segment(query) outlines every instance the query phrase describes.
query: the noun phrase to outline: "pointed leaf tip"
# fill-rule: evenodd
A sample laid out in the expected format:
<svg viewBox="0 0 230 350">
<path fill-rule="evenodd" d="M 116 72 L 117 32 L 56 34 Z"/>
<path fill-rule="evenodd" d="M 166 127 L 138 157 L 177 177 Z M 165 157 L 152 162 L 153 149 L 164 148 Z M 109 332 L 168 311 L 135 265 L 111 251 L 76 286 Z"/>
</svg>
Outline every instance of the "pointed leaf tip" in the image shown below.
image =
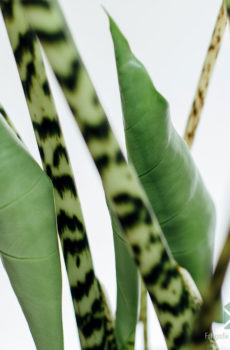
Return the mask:
<svg viewBox="0 0 230 350">
<path fill-rule="evenodd" d="M 111 16 L 109 16 L 110 28 L 111 35 L 113 40 L 114 48 L 117 62 L 119 62 L 118 65 L 120 65 L 124 63 L 133 56 L 131 49 L 127 40 L 120 30 L 118 26 Z"/>
<path fill-rule="evenodd" d="M 104 5 L 101 5 L 101 6 L 105 13 L 108 17 L 110 20 L 110 15 L 106 8 L 105 9 Z"/>
<path fill-rule="evenodd" d="M 128 43 L 126 39 L 121 32 L 118 26 L 110 14 L 104 6 L 102 4 L 102 8 L 107 16 L 109 20 L 110 27 L 110 31 L 114 41 L 114 36 L 120 37 L 120 41 L 122 37 L 123 39 L 127 44 L 128 46 Z"/>
</svg>

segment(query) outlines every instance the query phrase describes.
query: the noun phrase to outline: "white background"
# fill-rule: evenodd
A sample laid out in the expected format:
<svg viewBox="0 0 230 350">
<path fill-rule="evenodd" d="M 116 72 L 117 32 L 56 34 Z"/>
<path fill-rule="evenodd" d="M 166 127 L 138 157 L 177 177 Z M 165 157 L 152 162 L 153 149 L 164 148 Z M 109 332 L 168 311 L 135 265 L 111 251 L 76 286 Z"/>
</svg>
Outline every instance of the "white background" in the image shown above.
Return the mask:
<svg viewBox="0 0 230 350">
<path fill-rule="evenodd" d="M 115 20 L 129 41 L 134 53 L 145 65 L 156 87 L 170 102 L 172 120 L 179 133 L 183 133 L 206 52 L 220 5 L 221 0 L 103 0 L 62 0 L 61 2 L 80 52 L 121 145 L 124 150 L 124 136 L 122 128 L 122 116 L 113 49 L 107 18 L 101 6 L 102 3 Z M 216 205 L 217 215 L 216 244 L 215 258 L 220 248 L 229 223 L 230 185 L 230 165 L 230 39 L 227 29 L 211 83 L 192 153 Z M 58 88 L 53 84 L 58 109 L 76 177 L 77 185 L 80 195 L 96 272 L 108 292 L 113 312 L 115 311 L 116 298 L 115 267 L 111 226 L 106 208 L 100 181 L 76 126 L 68 112 L 65 102 Z M 0 17 L 0 99 L 34 158 L 40 163 L 39 155 L 21 86 L 3 22 Z M 31 350 L 35 349 L 29 330 L 16 298 L 13 293 L 4 269 L 0 266 L 0 350 Z M 64 272 L 63 312 L 65 344 L 65 350 L 76 350 L 80 349 L 69 292 Z M 163 338 L 152 308 L 149 302 L 149 342 L 151 350 L 166 350 Z M 230 296 L 226 294 L 230 284 L 230 277 L 223 288 L 223 303 L 230 303 Z M 142 350 L 142 328 L 138 325 L 136 349 Z M 230 349 L 230 330 L 229 339 L 220 341 L 221 349 Z M 223 325 L 215 326 L 215 333 L 223 333 Z"/>
</svg>

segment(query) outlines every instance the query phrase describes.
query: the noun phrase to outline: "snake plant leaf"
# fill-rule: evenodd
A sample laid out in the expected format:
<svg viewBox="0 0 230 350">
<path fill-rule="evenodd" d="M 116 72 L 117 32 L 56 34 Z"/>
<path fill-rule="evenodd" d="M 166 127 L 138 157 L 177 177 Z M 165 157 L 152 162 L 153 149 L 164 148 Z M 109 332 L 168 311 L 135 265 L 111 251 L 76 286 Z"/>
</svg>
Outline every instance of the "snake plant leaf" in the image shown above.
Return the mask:
<svg viewBox="0 0 230 350">
<path fill-rule="evenodd" d="M 124 119 L 126 141 L 129 158 L 133 163 L 137 171 L 140 180 L 146 192 L 175 258 L 181 266 L 185 267 L 192 275 L 197 285 L 202 292 L 212 273 L 212 266 L 215 224 L 215 210 L 214 205 L 190 154 L 189 150 L 183 139 L 179 136 L 174 128 L 170 119 L 168 103 L 156 90 L 144 66 L 138 61 L 131 51 L 127 41 L 118 28 L 114 21 L 110 18 L 110 28 L 114 44 L 122 104 Z"/>
<path fill-rule="evenodd" d="M 1 167 L 0 178 L 0 189 L 1 193 L 0 204 L 0 247 L 1 257 L 13 288 L 22 308 L 38 350 L 56 349 L 64 350 L 63 341 L 61 297 L 61 272 L 54 207 L 52 183 L 29 154 L 21 142 L 7 124 L 1 115 L 0 120 L 0 145 L 1 149 L 0 156 Z"/>
<path fill-rule="evenodd" d="M 82 348 L 101 346 L 104 340 L 105 324 L 111 330 L 107 329 L 107 340 L 112 348 L 113 339 L 108 340 L 112 328 L 109 324 L 109 317 L 106 321 L 104 314 L 91 313 L 91 306 L 96 300 L 99 310 L 102 310 L 101 300 L 94 274 L 87 238 L 84 230 L 77 232 L 78 227 L 67 227 L 60 218 L 64 216 L 65 222 L 69 222 L 74 215 L 83 226 L 83 217 L 79 206 L 77 194 L 73 198 L 65 195 L 68 189 L 64 182 L 68 176 L 76 194 L 74 182 L 71 178 L 71 170 L 68 160 L 67 152 L 50 92 L 37 39 L 24 17 L 19 3 L 13 3 L 10 15 L 7 9 L 7 2 L 1 5 L 6 26 L 14 53 L 20 76 L 22 81 L 26 99 L 35 131 L 36 138 L 42 158 L 44 169 L 49 170 L 49 174 L 52 180 L 58 177 L 59 185 L 63 179 L 62 192 L 55 189 L 54 196 L 57 213 L 57 222 L 65 226 L 65 232 L 60 228 L 61 242 L 64 249 L 64 253 L 76 315 L 78 322 L 79 332 Z M 116 262 L 117 282 L 116 338 L 118 345 L 118 349 L 123 349 L 135 332 L 138 306 L 138 285 L 137 268 L 130 253 L 130 249 L 122 236 L 121 229 L 118 223 L 114 223 L 115 218 L 113 217 L 114 238 Z M 66 154 L 59 167 L 53 163 L 54 155 L 60 147 Z M 33 78 L 25 85 L 27 71 L 32 63 L 34 69 Z M 84 249 L 76 254 L 74 250 L 76 243 L 82 242 L 84 234 Z M 57 132 L 50 132 L 50 125 L 55 125 Z M 81 264 L 76 264 L 73 254 L 77 255 L 76 261 L 81 261 Z M 84 294 L 82 292 L 82 282 L 86 285 Z M 43 88 L 46 81 L 46 94 Z M 26 44 L 26 37 L 30 44 Z M 90 282 L 87 276 L 91 276 Z M 100 319 L 100 327 L 97 325 Z M 77 240 L 73 241 L 75 235 Z M 126 279 L 129 273 L 130 278 Z"/>
<path fill-rule="evenodd" d="M 129 343 L 129 349 L 134 349 L 134 342 L 132 341 L 135 336 L 135 331 L 137 322 L 138 302 L 138 279 L 137 268 L 132 256 L 131 250 L 127 242 L 122 229 L 117 219 L 112 210 L 110 210 L 110 214 L 112 223 L 114 242 L 116 265 L 117 289 L 117 305 L 116 310 L 115 333 L 118 350 L 126 350 Z"/>
<path fill-rule="evenodd" d="M 100 287 L 100 283 L 95 274 L 92 258 L 80 202 L 63 134 L 47 78 L 40 46 L 36 36 L 24 15 L 22 7 L 19 1 L 0 1 L 0 5 L 17 66 L 34 130 L 43 168 L 52 181 L 54 189 L 54 198 L 57 221 L 57 225 L 71 292 L 80 341 L 82 349 L 102 349 L 107 342 L 110 350 L 115 347 L 114 323 L 109 311 L 109 307 Z M 94 312 L 91 311 L 94 304 Z"/>
<path fill-rule="evenodd" d="M 106 196 L 111 202 L 111 206 L 123 229 L 128 242 L 132 250 L 133 255 L 150 295 L 162 327 L 169 350 L 184 349 L 187 342 L 196 313 L 201 306 L 194 297 L 190 287 L 184 281 L 181 274 L 181 270 L 173 258 L 154 213 L 132 166 L 127 164 L 107 120 L 88 75 L 81 61 L 70 33 L 67 29 L 67 25 L 60 14 L 58 4 L 47 0 L 33 2 L 29 0 L 21 2 L 26 16 L 39 38 L 42 46 L 76 120 L 100 175 Z M 194 293 L 198 293 L 195 287 Z"/>
</svg>

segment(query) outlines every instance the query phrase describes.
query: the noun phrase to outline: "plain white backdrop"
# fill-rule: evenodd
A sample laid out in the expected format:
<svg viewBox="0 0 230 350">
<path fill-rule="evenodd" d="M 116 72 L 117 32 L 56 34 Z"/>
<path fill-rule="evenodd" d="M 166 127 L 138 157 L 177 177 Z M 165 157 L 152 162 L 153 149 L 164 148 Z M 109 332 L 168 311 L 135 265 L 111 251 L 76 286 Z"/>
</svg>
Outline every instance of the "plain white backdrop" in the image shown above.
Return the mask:
<svg viewBox="0 0 230 350">
<path fill-rule="evenodd" d="M 115 0 L 65 0 L 61 0 L 61 4 L 82 57 L 123 150 L 125 150 L 121 108 L 113 48 L 108 25 L 108 20 L 102 8 L 102 4 L 113 17 L 129 41 L 134 53 L 145 65 L 157 89 L 166 97 L 170 104 L 172 120 L 179 133 L 183 133 L 200 73 L 218 12 L 221 4 L 221 0 Z M 227 29 L 211 82 L 192 153 L 199 169 L 216 205 L 217 217 L 215 260 L 221 247 L 229 222 L 230 187 L 230 37 Z M 52 82 L 56 103 L 69 150 L 82 205 L 96 272 L 106 289 L 114 312 L 116 303 L 116 286 L 112 231 L 99 178 L 78 130 L 69 112 L 64 99 L 58 87 Z M 0 20 L 0 99 L 34 158 L 40 163 L 40 159 L 22 89 L 2 18 Z M 35 347 L 26 322 L 3 267 L 0 265 L 0 350 L 34 350 Z M 77 331 L 65 272 L 63 267 L 63 314 L 65 345 L 65 350 L 80 350 Z M 152 307 L 149 302 L 148 310 L 149 318 L 149 344 L 151 350 L 165 350 L 166 348 L 160 328 Z M 229 303 L 230 270 L 223 289 L 223 302 Z M 136 350 L 143 350 L 142 335 L 142 327 L 138 325 Z M 227 339 L 217 341 L 223 349 L 230 349 L 230 330 Z M 224 333 L 224 325 L 215 325 L 214 332 L 218 335 Z"/>
</svg>

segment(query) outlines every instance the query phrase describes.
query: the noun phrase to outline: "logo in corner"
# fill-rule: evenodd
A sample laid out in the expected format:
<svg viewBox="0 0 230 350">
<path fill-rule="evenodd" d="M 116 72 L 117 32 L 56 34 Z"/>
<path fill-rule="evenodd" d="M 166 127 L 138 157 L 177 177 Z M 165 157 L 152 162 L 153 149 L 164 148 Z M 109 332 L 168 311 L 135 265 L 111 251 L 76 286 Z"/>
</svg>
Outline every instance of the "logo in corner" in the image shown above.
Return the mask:
<svg viewBox="0 0 230 350">
<path fill-rule="evenodd" d="M 224 329 L 229 329 L 230 331 L 230 303 L 229 303 L 225 305 L 224 308 L 224 321 L 225 325 Z"/>
</svg>

